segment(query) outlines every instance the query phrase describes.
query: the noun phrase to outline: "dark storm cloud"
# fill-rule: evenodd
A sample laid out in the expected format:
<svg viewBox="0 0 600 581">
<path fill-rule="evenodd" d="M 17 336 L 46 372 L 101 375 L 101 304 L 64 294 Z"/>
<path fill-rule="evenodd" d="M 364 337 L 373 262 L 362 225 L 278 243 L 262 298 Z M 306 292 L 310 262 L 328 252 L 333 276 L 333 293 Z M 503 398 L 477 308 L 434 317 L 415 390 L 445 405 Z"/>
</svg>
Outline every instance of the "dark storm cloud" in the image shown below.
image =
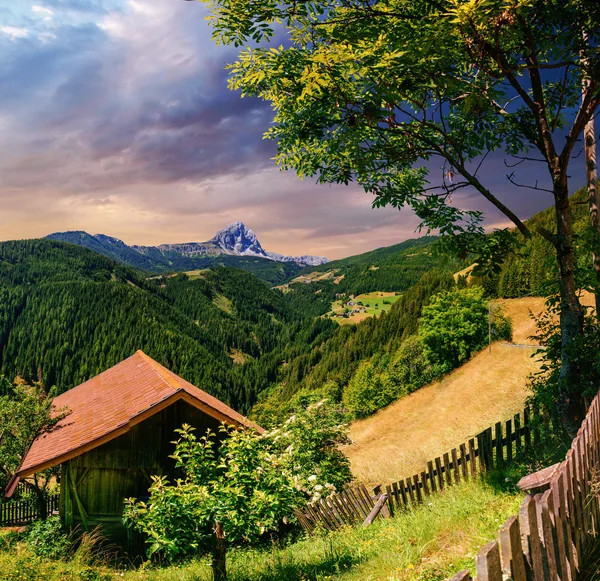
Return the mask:
<svg viewBox="0 0 600 581">
<path fill-rule="evenodd" d="M 103 178 L 97 181 L 98 188 L 127 183 L 134 178 L 168 183 L 182 179 L 200 179 L 227 172 L 246 172 L 269 164 L 275 148 L 262 140 L 262 134 L 269 124 L 269 106 L 228 91 L 223 66 L 225 51 L 217 58 L 206 34 L 196 33 L 203 15 L 197 6 L 177 6 L 167 12 L 167 2 L 158 2 L 162 12 L 146 14 L 142 8 L 136 16 L 111 13 L 109 21 L 54 23 L 47 32 L 29 31 L 26 38 L 1 38 L 3 51 L 0 57 L 0 109 L 29 141 L 22 144 L 25 151 L 37 150 L 42 142 L 51 143 L 54 153 L 62 151 L 67 159 L 75 155 L 93 176 L 99 163 L 106 162 Z M 145 23 L 150 29 L 166 14 L 172 25 L 158 40 L 171 54 L 162 54 L 153 67 L 148 61 L 154 48 L 143 36 L 143 30 L 127 28 Z M 55 1 L 44 3 L 44 7 L 54 11 L 51 21 L 59 18 L 61 10 L 108 14 L 104 3 Z M 180 36 L 189 26 L 191 8 L 197 8 L 194 35 L 179 47 Z M 66 163 L 65 175 L 56 177 L 66 188 L 71 183 L 79 188 L 79 180 L 72 180 Z M 36 171 L 39 182 L 48 185 L 48 175 Z M 29 176 L 27 183 L 30 187 L 36 176 Z M 9 161 L 5 180 L 11 176 Z M 115 156 L 121 160 L 118 164 L 110 163 Z M 39 37 L 43 34 L 51 35 L 48 40 Z M 79 166 L 78 176 L 86 169 Z"/>
</svg>

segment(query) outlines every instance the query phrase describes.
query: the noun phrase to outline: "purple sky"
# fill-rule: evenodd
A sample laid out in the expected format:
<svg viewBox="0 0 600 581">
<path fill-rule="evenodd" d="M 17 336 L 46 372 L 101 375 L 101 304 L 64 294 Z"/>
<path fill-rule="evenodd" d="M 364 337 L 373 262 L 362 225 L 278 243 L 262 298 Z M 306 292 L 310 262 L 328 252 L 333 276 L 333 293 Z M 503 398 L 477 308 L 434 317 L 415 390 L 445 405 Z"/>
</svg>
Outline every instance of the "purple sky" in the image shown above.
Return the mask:
<svg viewBox="0 0 600 581">
<path fill-rule="evenodd" d="M 231 221 L 242 220 L 256 232 L 264 248 L 286 254 L 315 254 L 338 258 L 392 244 L 413 236 L 417 221 L 408 210 L 371 209 L 371 197 L 355 186 L 316 186 L 312 180 L 301 181 L 293 174 L 278 171 L 271 160 L 276 145 L 261 138 L 273 117 L 269 105 L 227 91 L 224 64 L 235 59 L 234 49 L 213 46 L 205 19 L 205 9 L 201 4 L 172 0 L 11 0 L 10 7 L 0 7 L 0 239 L 40 237 L 55 231 L 80 230 L 117 236 L 129 244 L 151 244 L 206 240 Z M 494 157 L 484 169 L 486 184 L 524 218 L 551 204 L 550 194 L 515 189 L 507 183 L 501 155 Z M 507 222 L 477 196 L 465 193 L 454 201 L 463 207 L 485 210 L 490 228 Z M 573 165 L 572 187 L 584 185 L 584 176 L 579 162 Z M 544 169 L 522 168 L 518 178 L 533 181 Z"/>
</svg>

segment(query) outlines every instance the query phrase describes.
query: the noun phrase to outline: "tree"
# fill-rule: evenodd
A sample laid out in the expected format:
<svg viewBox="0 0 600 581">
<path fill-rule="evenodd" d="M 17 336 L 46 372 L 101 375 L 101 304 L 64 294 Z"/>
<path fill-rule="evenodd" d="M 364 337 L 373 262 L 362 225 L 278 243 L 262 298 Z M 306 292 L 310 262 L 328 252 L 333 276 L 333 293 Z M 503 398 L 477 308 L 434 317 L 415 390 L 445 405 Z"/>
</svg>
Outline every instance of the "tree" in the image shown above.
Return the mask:
<svg viewBox="0 0 600 581">
<path fill-rule="evenodd" d="M 577 141 L 600 105 L 599 71 L 600 5 L 592 0 L 330 0 L 310 3 L 263 0 L 202 0 L 212 9 L 211 23 L 217 43 L 253 46 L 241 50 L 238 61 L 231 66 L 230 88 L 270 101 L 276 111 L 273 125 L 265 134 L 278 142 L 277 163 L 284 169 L 293 168 L 301 176 L 318 176 L 319 182 L 358 183 L 374 196 L 374 206 L 412 207 L 426 228 L 438 229 L 441 234 L 481 235 L 481 213 L 461 210 L 452 204 L 452 195 L 464 188 L 475 191 L 509 219 L 526 238 L 533 233 L 491 188 L 482 169 L 490 152 L 500 151 L 514 160 L 510 165 L 540 162 L 546 169 L 555 211 L 556 232 L 541 229 L 537 232 L 552 243 L 560 270 L 561 376 L 566 383 L 575 365 L 567 347 L 582 329 L 583 315 L 573 275 L 573 240 L 569 195 L 569 164 Z M 583 402 L 559 395 L 560 415 L 571 433 Z M 509 239 L 502 233 L 487 239 L 484 248 L 506 251 Z M 283 30 L 288 33 L 285 46 L 262 46 Z M 513 170 L 507 177 L 513 184 L 543 191 L 538 183 L 521 183 Z M 580 93 L 584 77 L 587 81 L 583 100 Z M 443 165 L 439 175 L 431 169 Z"/>
<path fill-rule="evenodd" d="M 344 404 L 353 416 L 357 418 L 367 417 L 397 399 L 401 394 L 401 387 L 392 382 L 387 371 L 379 368 L 373 361 L 365 361 L 360 366 L 344 390 L 343 399 Z"/>
<path fill-rule="evenodd" d="M 148 503 L 126 500 L 124 518 L 126 523 L 146 533 L 149 544 L 148 555 L 160 554 L 169 559 L 199 551 L 211 552 L 214 581 L 226 580 L 226 552 L 229 544 L 257 542 L 267 532 L 276 531 L 295 510 L 310 499 L 316 499 L 336 490 L 336 486 L 344 486 L 351 478 L 347 461 L 337 448 L 345 439 L 345 427 L 332 423 L 333 416 L 322 401 L 292 416 L 278 428 L 262 435 L 250 430 L 238 430 L 221 425 L 219 437 L 210 432 L 197 438 L 189 424 L 180 428 L 173 457 L 183 477 L 171 483 L 164 477 L 154 476 Z M 338 479 L 336 485 L 326 480 L 330 476 Z"/>
<path fill-rule="evenodd" d="M 0 401 L 0 485 L 5 489 L 31 445 L 38 435 L 51 430 L 60 419 L 65 416 L 66 410 L 52 410 L 53 393 L 47 393 L 40 384 L 29 385 L 19 378 L 12 385 L 4 378 L 0 376 L 0 383 L 3 383 Z M 57 476 L 60 468 L 54 467 L 37 473 L 21 482 L 35 495 L 41 519 L 45 519 L 47 515 L 46 502 L 48 491 L 53 478 Z"/>
<path fill-rule="evenodd" d="M 488 303 L 483 297 L 483 288 L 472 288 L 441 293 L 435 297 L 429 305 L 424 307 L 419 324 L 419 335 L 423 343 L 425 357 L 433 367 L 436 375 L 446 373 L 458 367 L 468 360 L 472 354 L 484 347 L 488 340 Z M 499 323 L 498 332 L 493 334 L 495 338 L 510 338 L 510 326 L 506 329 L 504 323 L 505 319 L 497 315 Z"/>
</svg>

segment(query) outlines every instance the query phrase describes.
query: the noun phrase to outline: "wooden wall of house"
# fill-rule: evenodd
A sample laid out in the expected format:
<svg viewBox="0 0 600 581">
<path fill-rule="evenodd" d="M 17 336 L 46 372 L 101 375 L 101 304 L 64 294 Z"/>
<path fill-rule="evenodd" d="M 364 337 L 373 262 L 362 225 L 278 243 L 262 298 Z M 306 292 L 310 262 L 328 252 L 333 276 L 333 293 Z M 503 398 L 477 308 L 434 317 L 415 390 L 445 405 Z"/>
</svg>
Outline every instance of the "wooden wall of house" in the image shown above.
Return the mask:
<svg viewBox="0 0 600 581">
<path fill-rule="evenodd" d="M 122 546 L 131 543 L 131 536 L 122 523 L 124 499 L 130 497 L 139 498 L 147 496 L 152 474 L 174 477 L 174 461 L 169 457 L 174 451 L 173 441 L 178 438 L 174 431 L 185 422 L 195 427 L 198 437 L 210 429 L 218 434 L 218 421 L 183 401 L 179 401 L 135 426 L 128 432 L 105 444 L 89 451 L 62 465 L 61 476 L 60 514 L 67 526 L 78 527 L 82 530 L 91 530 L 100 524 L 106 537 Z"/>
</svg>

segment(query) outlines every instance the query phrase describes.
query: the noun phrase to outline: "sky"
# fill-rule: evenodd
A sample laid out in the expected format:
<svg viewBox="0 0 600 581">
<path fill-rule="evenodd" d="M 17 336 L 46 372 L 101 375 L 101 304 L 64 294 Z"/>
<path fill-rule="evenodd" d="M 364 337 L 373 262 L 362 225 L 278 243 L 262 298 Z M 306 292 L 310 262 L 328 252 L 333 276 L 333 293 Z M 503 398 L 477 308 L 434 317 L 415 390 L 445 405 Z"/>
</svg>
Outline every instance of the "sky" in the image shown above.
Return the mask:
<svg viewBox="0 0 600 581">
<path fill-rule="evenodd" d="M 54 231 L 81 230 L 115 236 L 127 243 L 144 245 L 209 240 L 218 229 L 239 219 L 255 231 L 265 249 L 286 254 L 314 254 L 336 259 L 414 238 L 418 220 L 409 210 L 371 209 L 372 198 L 357 186 L 318 185 L 310 178 L 300 181 L 293 172 L 282 172 L 273 165 L 276 144 L 261 138 L 273 119 L 270 105 L 227 90 L 224 65 L 235 60 L 235 48 L 214 46 L 201 3 L 167 0 L 5 0 L 0 3 L 0 240 L 42 237 Z M 502 156 L 491 156 L 483 169 L 488 187 L 524 219 L 552 203 L 551 194 L 517 189 L 507 183 Z M 488 228 L 508 226 L 507 221 L 475 193 L 464 192 L 453 201 L 462 208 L 484 210 Z M 523 181 L 534 181 L 543 168 L 521 168 Z M 584 185 L 584 172 L 576 162 L 573 186 Z"/>
</svg>

